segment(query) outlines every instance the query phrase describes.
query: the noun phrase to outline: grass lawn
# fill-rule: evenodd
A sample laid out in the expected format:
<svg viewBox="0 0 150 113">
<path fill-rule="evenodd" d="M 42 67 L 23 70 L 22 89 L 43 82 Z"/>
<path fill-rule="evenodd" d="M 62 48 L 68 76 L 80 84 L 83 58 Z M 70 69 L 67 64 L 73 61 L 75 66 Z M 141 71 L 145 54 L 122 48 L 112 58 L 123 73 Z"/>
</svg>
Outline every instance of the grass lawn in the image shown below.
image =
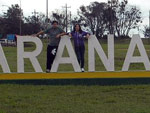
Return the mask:
<svg viewBox="0 0 150 113">
<path fill-rule="evenodd" d="M 150 113 L 150 101 L 149 103 L 150 97 L 150 86 L 148 85 L 144 85 L 116 86 L 58 86 L 30 85 L 14 85 L 12 84 L 8 85 L 2 84 L 4 85 L 0 85 L 0 113 Z"/>
</svg>

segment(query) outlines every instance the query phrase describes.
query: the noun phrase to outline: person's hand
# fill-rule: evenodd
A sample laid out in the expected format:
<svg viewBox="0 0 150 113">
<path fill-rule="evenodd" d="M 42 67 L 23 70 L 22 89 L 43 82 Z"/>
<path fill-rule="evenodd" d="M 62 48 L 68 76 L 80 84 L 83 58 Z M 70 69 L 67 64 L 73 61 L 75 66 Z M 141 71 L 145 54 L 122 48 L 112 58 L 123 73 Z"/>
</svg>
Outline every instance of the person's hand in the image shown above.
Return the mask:
<svg viewBox="0 0 150 113">
<path fill-rule="evenodd" d="M 88 33 L 86 37 L 88 40 L 90 36 Z"/>
<path fill-rule="evenodd" d="M 72 37 L 71 33 L 69 33 L 68 36 L 71 37 Z"/>
<path fill-rule="evenodd" d="M 56 37 L 56 38 L 60 38 L 60 34 L 59 33 Z"/>
</svg>

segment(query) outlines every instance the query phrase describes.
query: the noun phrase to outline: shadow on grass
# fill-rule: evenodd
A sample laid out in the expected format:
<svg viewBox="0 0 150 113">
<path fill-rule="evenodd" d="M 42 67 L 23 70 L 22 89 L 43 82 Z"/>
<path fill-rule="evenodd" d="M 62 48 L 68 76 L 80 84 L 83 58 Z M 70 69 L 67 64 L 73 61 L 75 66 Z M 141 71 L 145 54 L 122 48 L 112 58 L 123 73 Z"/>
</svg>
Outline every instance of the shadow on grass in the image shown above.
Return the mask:
<svg viewBox="0 0 150 113">
<path fill-rule="evenodd" d="M 86 86 L 95 85 L 107 86 L 120 85 L 143 85 L 150 84 L 150 78 L 126 78 L 122 79 L 118 78 L 112 78 L 107 79 L 47 79 L 41 80 L 43 79 L 39 80 L 0 80 L 0 84 L 13 84 L 28 85 L 88 85 Z"/>
</svg>

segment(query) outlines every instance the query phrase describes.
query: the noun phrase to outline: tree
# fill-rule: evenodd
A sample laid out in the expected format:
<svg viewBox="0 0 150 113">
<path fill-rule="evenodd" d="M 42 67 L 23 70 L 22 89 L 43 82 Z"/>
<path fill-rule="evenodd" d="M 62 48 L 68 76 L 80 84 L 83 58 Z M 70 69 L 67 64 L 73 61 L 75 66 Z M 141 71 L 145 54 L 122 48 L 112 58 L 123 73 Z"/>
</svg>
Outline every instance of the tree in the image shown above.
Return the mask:
<svg viewBox="0 0 150 113">
<path fill-rule="evenodd" d="M 143 33 L 145 37 L 150 38 L 150 28 L 146 26 L 145 25 Z"/>
<path fill-rule="evenodd" d="M 10 7 L 9 8 L 7 11 L 8 12 L 4 14 L 4 18 L 5 30 L 5 34 L 19 34 L 20 32 L 20 21 L 23 25 L 23 21 L 21 17 L 23 17 L 23 15 L 22 11 L 19 6 L 20 5 L 16 4 L 14 5 L 13 5 Z"/>
<path fill-rule="evenodd" d="M 79 13 L 80 19 L 81 20 L 83 21 L 80 23 L 83 23 L 88 26 L 97 37 L 102 37 L 106 34 L 112 34 L 112 33 L 118 36 L 118 37 L 123 36 L 128 36 L 131 30 L 131 29 L 135 29 L 139 28 L 139 23 L 143 22 L 142 21 L 141 12 L 136 6 L 132 6 L 128 4 L 128 0 L 124 0 L 121 2 L 120 2 L 116 0 L 111 0 L 107 3 L 92 2 L 89 6 L 82 6 L 81 5 Z"/>
<path fill-rule="evenodd" d="M 65 23 L 66 25 L 65 20 L 65 13 L 57 9 L 58 10 L 52 11 L 51 18 L 51 20 L 57 20 L 58 21 L 60 26 L 64 29 L 65 27 Z M 68 23 L 67 22 L 67 24 L 68 24 Z"/>
<path fill-rule="evenodd" d="M 105 3 L 93 2 L 88 6 L 81 6 L 80 9 L 79 14 L 80 18 L 85 25 L 85 26 L 89 26 L 91 30 L 94 33 L 92 34 L 96 34 L 97 37 L 103 37 L 103 36 L 105 33 L 107 29 L 106 24 L 107 26 L 105 19 L 103 18 L 105 18 L 104 14 L 106 9 L 107 9 L 107 4 Z"/>
<path fill-rule="evenodd" d="M 5 23 L 5 19 L 2 17 L 0 17 L 0 34 L 5 34 L 5 29 L 6 25 L 3 23 Z"/>
<path fill-rule="evenodd" d="M 23 27 L 23 31 L 24 35 L 29 35 L 34 34 L 40 31 L 41 30 L 46 29 L 47 28 L 47 24 L 45 20 L 46 20 L 46 16 L 42 13 L 36 12 L 34 12 L 32 16 L 29 16 L 25 18 L 25 21 Z"/>
<path fill-rule="evenodd" d="M 31 15 L 33 16 L 28 16 L 28 18 L 25 18 L 24 30 L 24 34 L 29 34 L 27 35 L 31 34 L 34 34 L 40 31 L 41 27 L 39 21 L 39 16 Z"/>
<path fill-rule="evenodd" d="M 67 31 L 69 28 L 70 30 L 72 26 L 72 22 L 71 17 L 72 16 L 70 12 L 69 14 L 68 12 L 67 17 L 68 18 L 66 22 L 66 12 L 56 9 L 54 12 L 53 10 L 51 14 L 50 18 L 51 16 L 50 20 L 52 21 L 53 20 L 57 20 L 58 21 L 60 26 L 61 26 L 62 29 L 66 29 L 67 26 Z"/>
<path fill-rule="evenodd" d="M 118 6 L 118 1 L 116 0 L 109 0 L 107 4 L 107 8 L 104 13 L 104 20 L 107 26 L 105 27 L 107 27 L 107 31 L 109 31 L 106 33 L 113 34 L 115 33 L 115 31 L 114 29 L 116 28 L 114 26 L 117 19 L 116 16 L 116 10 L 115 12 L 116 8 L 117 4 Z"/>
<path fill-rule="evenodd" d="M 128 36 L 132 28 L 133 29 L 137 29 L 139 27 L 139 23 L 143 22 L 142 21 L 141 13 L 140 9 L 139 9 L 135 6 L 128 5 L 128 0 L 123 0 L 122 2 L 118 2 L 116 6 L 113 10 L 114 10 L 116 15 L 115 17 L 115 21 L 112 23 L 114 23 L 113 25 L 115 29 L 114 29 L 118 37 L 123 36 Z"/>
</svg>

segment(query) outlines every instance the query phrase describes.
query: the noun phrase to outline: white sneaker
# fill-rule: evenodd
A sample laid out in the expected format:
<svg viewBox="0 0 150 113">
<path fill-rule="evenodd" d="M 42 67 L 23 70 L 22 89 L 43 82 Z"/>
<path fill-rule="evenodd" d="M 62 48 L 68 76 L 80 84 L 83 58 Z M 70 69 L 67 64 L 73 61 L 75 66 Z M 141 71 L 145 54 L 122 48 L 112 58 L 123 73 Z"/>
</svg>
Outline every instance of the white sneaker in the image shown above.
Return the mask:
<svg viewBox="0 0 150 113">
<path fill-rule="evenodd" d="M 48 69 L 47 68 L 46 73 L 50 73 L 50 70 Z"/>
<path fill-rule="evenodd" d="M 84 72 L 85 72 L 84 68 L 81 68 L 81 71 Z"/>
</svg>

